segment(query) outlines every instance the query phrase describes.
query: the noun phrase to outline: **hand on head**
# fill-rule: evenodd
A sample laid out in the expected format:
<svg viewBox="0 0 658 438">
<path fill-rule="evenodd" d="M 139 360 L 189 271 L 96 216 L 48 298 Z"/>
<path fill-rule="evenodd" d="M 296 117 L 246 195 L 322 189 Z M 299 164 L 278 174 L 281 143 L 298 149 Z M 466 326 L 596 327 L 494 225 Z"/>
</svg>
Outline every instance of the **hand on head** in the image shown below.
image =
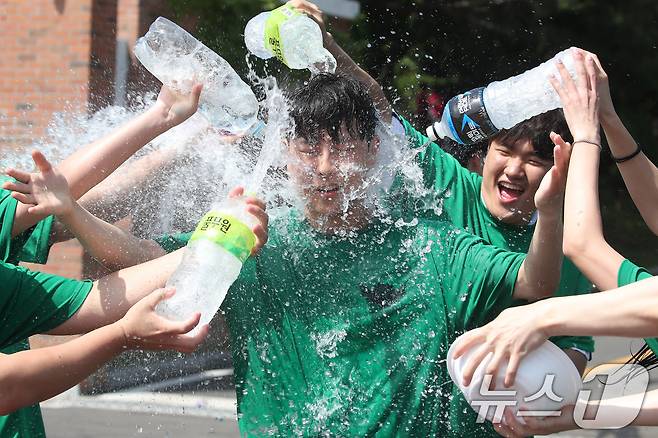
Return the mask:
<svg viewBox="0 0 658 438">
<path fill-rule="evenodd" d="M 165 350 L 170 349 L 188 353 L 194 351 L 200 343 L 204 341 L 209 331 L 208 325 L 204 325 L 193 335 L 185 335 L 198 325 L 201 315 L 200 313 L 196 313 L 185 321 L 172 321 L 157 314 L 155 308 L 161 301 L 170 298 L 174 295 L 174 288 L 159 289 L 151 293 L 135 304 L 118 323 L 123 330 L 126 348 L 153 350 Z"/>
<path fill-rule="evenodd" d="M 30 206 L 28 210 L 29 214 L 44 215 L 56 215 L 60 216 L 68 214 L 72 209 L 74 201 L 71 195 L 68 183 L 64 175 L 55 167 L 51 164 L 41 152 L 36 150 L 31 154 L 38 172 L 31 173 L 11 168 L 6 171 L 7 175 L 15 179 L 15 182 L 5 182 L 2 187 L 7 190 L 12 191 L 12 196 L 20 202 Z"/>
</svg>

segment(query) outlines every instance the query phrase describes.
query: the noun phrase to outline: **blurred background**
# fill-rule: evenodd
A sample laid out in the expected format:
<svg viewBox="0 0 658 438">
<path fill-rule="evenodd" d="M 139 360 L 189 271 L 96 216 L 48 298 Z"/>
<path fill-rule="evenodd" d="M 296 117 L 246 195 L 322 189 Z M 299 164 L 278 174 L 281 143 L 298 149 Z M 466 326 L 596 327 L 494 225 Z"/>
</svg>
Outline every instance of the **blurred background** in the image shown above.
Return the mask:
<svg viewBox="0 0 658 438">
<path fill-rule="evenodd" d="M 421 129 L 440 117 L 445 102 L 457 93 L 511 76 L 540 64 L 568 46 L 578 46 L 598 54 L 608 74 L 615 108 L 647 155 L 657 163 L 658 98 L 658 5 L 650 0 L 548 0 L 544 1 L 508 0 L 403 1 L 399 0 L 316 0 L 327 16 L 327 28 L 351 56 L 381 83 L 394 108 Z M 250 64 L 260 77 L 270 73 L 283 82 L 304 78 L 307 72 L 290 72 L 275 61 L 265 62 L 247 55 L 243 40 L 243 29 L 250 17 L 284 3 L 276 0 L 0 0 L 0 39 L 3 48 L 0 63 L 0 166 L 6 150 L 29 152 L 32 144 L 48 136 L 55 115 L 64 111 L 89 115 L 109 105 L 131 107 L 140 104 L 145 91 L 157 92 L 159 84 L 136 60 L 132 52 L 135 41 L 159 15 L 172 19 L 226 59 L 245 80 Z M 153 425 L 154 435 L 178 436 L 176 425 L 187 424 L 198 428 L 196 436 L 236 435 L 230 357 L 220 321 L 216 321 L 211 344 L 194 356 L 182 357 L 174 354 L 157 356 L 135 353 L 121 357 L 81 385 L 82 397 L 77 391 L 49 404 L 65 410 L 46 409 L 45 418 L 52 437 L 72 412 L 107 426 L 107 436 L 145 436 Z M 601 167 L 601 201 L 607 238 L 622 254 L 655 272 L 658 265 L 658 240 L 647 229 L 631 201 L 614 164 L 604 149 Z M 84 255 L 75 240 L 55 245 L 47 264 L 30 267 L 76 278 L 99 276 L 103 271 Z M 623 358 L 640 345 L 626 340 L 600 339 L 595 362 Z M 141 405 L 132 416 L 93 411 L 115 405 L 128 412 Z M 62 340 L 36 336 L 31 343 L 35 347 Z M 109 397 L 96 394 L 132 391 L 133 396 Z M 105 436 L 100 425 L 93 436 Z M 176 416 L 185 414 L 189 417 L 181 423 Z M 649 436 L 635 430 L 630 436 Z M 117 425 L 126 423 L 123 432 Z M 162 398 L 148 398 L 151 393 Z"/>
</svg>

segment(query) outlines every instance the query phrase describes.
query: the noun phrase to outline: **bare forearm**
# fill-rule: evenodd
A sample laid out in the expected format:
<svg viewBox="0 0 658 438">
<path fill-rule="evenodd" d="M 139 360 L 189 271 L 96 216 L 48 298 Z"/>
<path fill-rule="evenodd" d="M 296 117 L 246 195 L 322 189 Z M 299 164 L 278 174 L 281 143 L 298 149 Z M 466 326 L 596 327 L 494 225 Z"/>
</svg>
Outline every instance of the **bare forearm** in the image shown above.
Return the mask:
<svg viewBox="0 0 658 438">
<path fill-rule="evenodd" d="M 126 216 L 133 210 L 136 204 L 150 201 L 154 194 L 161 191 L 153 188 L 161 175 L 166 175 L 177 163 L 178 154 L 176 147 L 167 147 L 151 152 L 143 157 L 128 163 L 118 171 L 113 173 L 107 178 L 80 198 L 79 203 L 90 212 L 106 221 L 117 220 Z M 144 196 L 147 191 L 150 196 Z"/>
<path fill-rule="evenodd" d="M 626 186 L 634 202 L 648 226 L 654 234 L 658 234 L 658 168 L 641 152 L 639 155 L 627 161 L 617 164 Z M 618 157 L 628 156 L 637 150 L 637 144 L 616 113 L 612 113 L 601 117 L 601 122 L 613 156 Z"/>
<path fill-rule="evenodd" d="M 0 393 L 0 415 L 6 415 L 17 409 L 45 400 L 70 388 L 95 371 L 104 363 L 122 351 L 124 343 L 123 331 L 120 326 L 113 324 L 99 329 L 82 337 L 60 345 L 0 356 L 0 381 L 3 389 Z"/>
<path fill-rule="evenodd" d="M 391 107 L 379 83 L 369 74 L 359 66 L 353 60 L 335 41 L 332 36 L 328 35 L 325 39 L 324 44 L 328 51 L 329 50 L 336 59 L 338 72 L 339 71 L 354 77 L 364 84 L 365 84 L 374 103 L 383 121 L 387 123 L 391 122 L 392 112 Z"/>
<path fill-rule="evenodd" d="M 163 256 L 165 252 L 155 241 L 140 239 L 125 231 L 92 215 L 77 203 L 74 202 L 72 210 L 69 214 L 59 217 L 79 240 L 87 252 L 109 269 L 116 270 L 132 266 Z"/>
<path fill-rule="evenodd" d="M 77 151 L 58 165 L 58 169 L 67 179 L 72 197 L 78 199 L 110 174 L 139 149 L 160 134 L 166 131 L 168 127 L 164 117 L 159 111 L 159 107 L 155 106 L 129 122 L 108 136 Z M 42 215 L 31 214 L 27 211 L 29 206 L 19 203 L 16 210 L 12 236 L 16 236 L 45 217 Z"/>
<path fill-rule="evenodd" d="M 184 249 L 181 249 L 160 258 L 110 274 L 94 282 L 93 287 L 87 298 L 79 310 L 65 322 L 49 333 L 60 335 L 85 333 L 94 329 L 114 322 L 123 317 L 131 306 L 154 290 L 163 287 L 180 263 Z"/>
<path fill-rule="evenodd" d="M 117 168 L 138 150 L 170 127 L 165 123 L 165 115 L 155 106 L 126 124 L 108 136 L 74 153 L 58 166 L 67 178 L 73 198 L 77 199 L 101 181 Z"/>
<path fill-rule="evenodd" d="M 514 293 L 515 298 L 529 300 L 535 300 L 550 296 L 555 292 L 559 283 L 562 261 L 562 220 L 560 215 L 548 218 L 540 213 L 528 252 L 519 273 Z"/>
<path fill-rule="evenodd" d="M 549 336 L 613 336 L 636 337 L 658 337 L 658 276 L 619 288 L 592 294 L 552 298 L 532 305 L 540 305 L 546 307 L 545 317 L 541 322 Z"/>
<path fill-rule="evenodd" d="M 595 146 L 584 143 L 575 143 L 573 149 L 569 169 L 565 195 L 564 240 L 563 246 L 565 255 L 571 259 L 581 272 L 601 290 L 611 289 L 617 286 L 617 275 L 618 269 L 623 259 L 607 242 L 604 238 L 599 204 L 598 177 L 600 150 Z"/>
</svg>

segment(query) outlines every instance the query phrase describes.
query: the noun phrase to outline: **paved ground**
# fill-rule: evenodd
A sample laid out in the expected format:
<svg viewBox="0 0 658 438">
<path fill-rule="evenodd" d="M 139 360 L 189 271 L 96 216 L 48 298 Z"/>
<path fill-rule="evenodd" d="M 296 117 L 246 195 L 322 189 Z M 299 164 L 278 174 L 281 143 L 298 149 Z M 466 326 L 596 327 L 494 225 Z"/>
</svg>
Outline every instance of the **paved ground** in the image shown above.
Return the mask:
<svg viewBox="0 0 658 438">
<path fill-rule="evenodd" d="M 49 438 L 107 438 L 130 437 L 148 438 L 163 437 L 186 437 L 190 438 L 221 437 L 239 437 L 237 422 L 233 419 L 196 417 L 190 416 L 170 415 L 99 409 L 76 408 L 56 409 L 43 408 L 44 419 Z"/>
<path fill-rule="evenodd" d="M 90 397 L 81 397 L 73 391 L 43 404 L 44 419 L 49 438 L 74 438 L 163 437 L 239 437 L 235 413 L 235 397 L 232 391 L 207 391 L 181 394 L 173 393 L 128 392 Z M 597 352 L 591 364 L 602 363 L 628 355 L 632 347 L 635 351 L 640 342 L 614 338 L 597 339 Z M 555 438 L 608 438 L 613 437 L 646 438 L 658 436 L 658 428 L 626 428 L 614 431 L 581 431 L 558 434 Z M 658 379 L 653 379 L 652 387 L 658 387 Z"/>
</svg>

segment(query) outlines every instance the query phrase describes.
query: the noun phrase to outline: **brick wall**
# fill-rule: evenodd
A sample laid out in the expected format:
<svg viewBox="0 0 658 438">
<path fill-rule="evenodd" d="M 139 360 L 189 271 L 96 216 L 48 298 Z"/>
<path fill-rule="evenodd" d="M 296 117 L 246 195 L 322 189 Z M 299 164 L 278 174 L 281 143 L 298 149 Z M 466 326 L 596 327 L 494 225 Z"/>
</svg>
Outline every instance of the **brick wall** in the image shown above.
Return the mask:
<svg viewBox="0 0 658 438">
<path fill-rule="evenodd" d="M 43 135 L 53 112 L 65 110 L 80 111 L 97 109 L 115 101 L 117 41 L 123 42 L 128 58 L 127 90 L 154 88 L 156 84 L 135 61 L 131 52 L 136 38 L 145 32 L 152 21 L 159 15 L 168 15 L 165 1 L 150 0 L 0 0 L 0 40 L 2 44 L 2 58 L 0 62 L 0 150 L 5 147 L 23 147 Z"/>
<path fill-rule="evenodd" d="M 0 0 L 0 40 L 2 44 L 2 57 L 0 61 L 0 167 L 3 148 L 23 148 L 43 136 L 54 112 L 63 111 L 82 112 L 114 103 L 117 59 L 117 41 L 123 41 L 128 66 L 127 83 L 137 83 L 139 88 L 157 86 L 151 77 L 146 76 L 132 55 L 132 48 L 137 37 L 144 33 L 154 18 L 163 13 L 166 2 L 149 0 Z M 102 275 L 106 271 L 84 254 L 76 239 L 53 245 L 47 265 L 26 264 L 29 268 L 74 278 Z M 39 336 L 31 340 L 34 346 L 49 345 L 53 338 Z"/>
<path fill-rule="evenodd" d="M 3 148 L 23 148 L 42 136 L 55 111 L 91 111 L 115 102 L 115 91 L 117 80 L 117 47 L 122 43 L 127 71 L 124 78 L 126 85 L 120 92 L 124 93 L 148 88 L 155 89 L 158 85 L 135 60 L 131 52 L 136 39 L 145 32 L 157 15 L 166 15 L 166 2 L 152 0 L 0 0 L 0 41 L 4 42 L 0 63 L 0 164 Z M 53 246 L 48 264 L 43 267 L 30 266 L 37 269 L 77 278 L 84 274 L 101 272 L 87 258 L 83 262 L 81 249 L 76 241 Z"/>
<path fill-rule="evenodd" d="M 91 0 L 30 1 L 4 0 L 0 9 L 0 40 L 3 46 L 0 67 L 0 144 L 4 147 L 19 147 L 30 143 L 34 138 L 42 135 L 54 111 L 69 107 L 78 111 L 86 105 L 89 88 L 91 32 Z"/>
</svg>

